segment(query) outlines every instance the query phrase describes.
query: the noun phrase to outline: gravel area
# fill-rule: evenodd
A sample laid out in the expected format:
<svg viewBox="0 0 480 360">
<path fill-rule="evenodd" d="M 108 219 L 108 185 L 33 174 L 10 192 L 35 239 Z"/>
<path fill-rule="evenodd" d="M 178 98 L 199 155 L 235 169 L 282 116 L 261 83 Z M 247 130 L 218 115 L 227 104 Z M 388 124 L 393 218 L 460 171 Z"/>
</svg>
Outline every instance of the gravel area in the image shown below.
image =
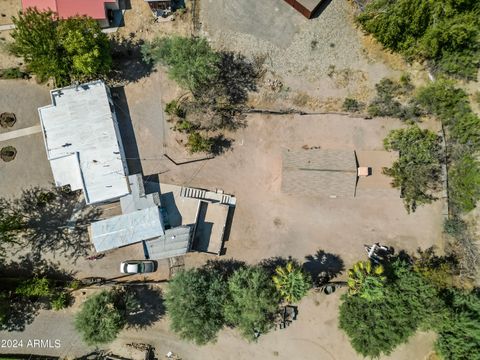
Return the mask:
<svg viewBox="0 0 480 360">
<path fill-rule="evenodd" d="M 260 57 L 265 59 L 264 65 L 271 77 L 278 78 L 283 82 L 287 90 L 307 92 L 309 96 L 325 100 L 332 97 L 344 97 L 350 94 L 364 96 L 381 78 L 395 74 L 382 59 L 374 59 L 364 46 L 363 35 L 355 27 L 353 19 L 355 8 L 346 0 L 336 0 L 329 3 L 317 18 L 308 20 L 283 1 L 277 0 L 265 0 L 259 3 L 255 0 L 244 0 L 240 2 L 231 0 L 204 0 L 201 4 L 200 18 L 202 25 L 202 34 L 210 39 L 215 46 L 221 49 L 238 51 L 250 57 Z"/>
</svg>

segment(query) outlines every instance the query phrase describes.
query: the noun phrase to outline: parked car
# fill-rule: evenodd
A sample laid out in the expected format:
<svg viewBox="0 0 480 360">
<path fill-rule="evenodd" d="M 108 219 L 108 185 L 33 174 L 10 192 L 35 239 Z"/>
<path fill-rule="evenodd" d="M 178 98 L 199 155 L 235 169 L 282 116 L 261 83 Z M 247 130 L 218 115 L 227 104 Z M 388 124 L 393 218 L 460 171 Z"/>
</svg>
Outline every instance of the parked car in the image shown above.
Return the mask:
<svg viewBox="0 0 480 360">
<path fill-rule="evenodd" d="M 155 263 L 154 261 L 146 260 L 127 260 L 129 261 L 125 261 L 120 264 L 120 272 L 126 274 L 133 274 L 150 273 L 155 271 Z"/>
</svg>

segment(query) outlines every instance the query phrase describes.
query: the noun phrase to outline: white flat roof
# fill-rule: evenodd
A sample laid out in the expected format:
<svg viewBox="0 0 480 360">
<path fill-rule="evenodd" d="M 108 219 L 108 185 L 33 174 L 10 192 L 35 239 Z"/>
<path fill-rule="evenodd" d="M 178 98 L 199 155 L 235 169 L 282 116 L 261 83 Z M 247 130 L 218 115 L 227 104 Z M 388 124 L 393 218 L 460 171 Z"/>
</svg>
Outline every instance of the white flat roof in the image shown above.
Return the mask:
<svg viewBox="0 0 480 360">
<path fill-rule="evenodd" d="M 91 238 L 97 252 L 109 250 L 146 240 L 156 238 L 165 234 L 160 212 L 159 208 L 155 206 L 141 210 L 113 217 L 105 220 L 94 222 L 91 225 Z"/>
<path fill-rule="evenodd" d="M 87 204 L 113 200 L 130 193 L 126 173 L 127 173 L 124 153 L 117 124 L 113 106 L 110 102 L 108 90 L 103 81 L 95 81 L 90 83 L 58 89 L 51 91 L 52 105 L 39 108 L 40 119 L 45 141 L 48 159 L 50 160 L 55 181 L 58 186 L 70 184 L 73 189 L 83 188 Z"/>
</svg>

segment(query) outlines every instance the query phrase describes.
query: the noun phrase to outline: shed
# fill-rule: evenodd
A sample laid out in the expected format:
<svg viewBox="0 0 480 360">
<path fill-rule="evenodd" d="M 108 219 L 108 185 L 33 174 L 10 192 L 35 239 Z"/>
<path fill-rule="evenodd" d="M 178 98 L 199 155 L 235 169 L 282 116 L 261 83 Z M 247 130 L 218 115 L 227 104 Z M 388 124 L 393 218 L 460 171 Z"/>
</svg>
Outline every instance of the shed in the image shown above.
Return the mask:
<svg viewBox="0 0 480 360">
<path fill-rule="evenodd" d="M 289 150 L 285 149 L 283 153 L 282 188 L 284 192 L 308 196 L 327 197 L 338 197 L 351 198 L 355 196 L 356 185 L 357 181 L 357 162 L 354 150 L 323 150 L 319 149 L 301 150 Z"/>
<path fill-rule="evenodd" d="M 192 228 L 189 226 L 182 226 L 166 230 L 164 235 L 160 236 L 157 238 L 145 241 L 145 249 L 146 255 L 149 259 L 156 260 L 165 259 L 186 254 L 191 249 L 191 240 Z"/>
<path fill-rule="evenodd" d="M 101 252 L 136 243 L 156 238 L 165 234 L 163 222 L 159 207 L 154 206 L 145 209 L 132 212 L 92 223 L 90 228 L 92 241 L 97 252 Z"/>
<path fill-rule="evenodd" d="M 285 1 L 303 15 L 307 18 L 310 19 L 314 16 L 316 12 L 319 8 L 323 1 L 324 0 L 285 0 Z"/>
</svg>

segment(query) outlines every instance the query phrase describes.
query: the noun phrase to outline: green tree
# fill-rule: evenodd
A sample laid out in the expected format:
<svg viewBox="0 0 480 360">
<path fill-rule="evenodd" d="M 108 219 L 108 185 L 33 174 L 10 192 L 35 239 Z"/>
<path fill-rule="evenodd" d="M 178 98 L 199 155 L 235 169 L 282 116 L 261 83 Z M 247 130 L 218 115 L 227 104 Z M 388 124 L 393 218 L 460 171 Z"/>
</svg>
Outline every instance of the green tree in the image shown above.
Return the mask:
<svg viewBox="0 0 480 360">
<path fill-rule="evenodd" d="M 238 269 L 229 279 L 228 284 L 230 297 L 224 308 L 225 319 L 229 325 L 238 327 L 244 337 L 250 340 L 255 340 L 257 332 L 262 333 L 266 333 L 272 326 L 274 316 L 278 309 L 279 298 L 272 281 L 268 274 L 263 268 L 257 267 Z"/>
<path fill-rule="evenodd" d="M 125 325 L 128 312 L 135 308 L 136 303 L 131 294 L 118 290 L 113 290 L 109 291 L 104 291 L 88 298 L 82 306 L 80 312 L 76 315 L 75 322 L 75 327 L 82 335 L 85 342 L 90 345 L 106 343 L 113 341 L 119 332 Z"/>
<path fill-rule="evenodd" d="M 383 354 L 388 355 L 399 345 L 406 342 L 411 335 L 418 329 L 435 329 L 440 325 L 446 316 L 446 312 L 444 304 L 438 296 L 436 288 L 420 275 L 412 270 L 410 266 L 403 261 L 397 260 L 391 264 L 389 279 L 384 288 L 382 301 L 372 302 L 360 296 L 343 295 L 340 310 L 339 326 L 348 336 L 353 347 L 357 352 L 366 357 L 378 357 Z"/>
<path fill-rule="evenodd" d="M 199 345 L 215 340 L 218 332 L 224 325 L 223 307 L 226 300 L 228 289 L 226 280 L 216 270 L 191 269 L 177 274 L 169 284 L 166 296 L 166 305 L 171 321 L 171 326 L 172 330 L 179 334 L 182 338 L 195 341 Z"/>
<path fill-rule="evenodd" d="M 109 72 L 111 65 L 110 47 L 107 35 L 102 32 L 97 22 L 93 19 L 85 17 L 74 17 L 66 19 L 58 19 L 50 12 L 40 12 L 36 9 L 29 8 L 12 19 L 16 27 L 12 32 L 13 42 L 10 47 L 11 53 L 23 57 L 29 70 L 37 75 L 43 81 L 53 77 L 57 86 L 67 85 L 74 80 L 82 81 L 105 75 Z"/>
<path fill-rule="evenodd" d="M 435 70 L 449 74 L 470 79 L 475 79 L 480 61 L 480 22 L 479 18 L 480 8 L 478 1 L 470 0 L 457 1 L 453 0 L 440 1 L 422 0 L 374 0 L 369 3 L 357 19 L 365 31 L 371 34 L 388 49 L 399 52 L 406 56 L 409 61 L 415 59 L 429 61 Z"/>
<path fill-rule="evenodd" d="M 435 198 L 433 192 L 437 190 L 441 183 L 440 179 L 441 171 L 441 150 L 440 137 L 427 129 L 423 130 L 415 125 L 404 129 L 392 130 L 384 140 L 384 146 L 387 151 L 399 151 L 399 159 L 393 163 L 392 168 L 384 168 L 383 173 L 392 177 L 392 186 L 400 188 L 404 203 L 408 212 L 413 211 L 420 205 L 432 202 Z"/>
<path fill-rule="evenodd" d="M 190 38 L 175 36 L 167 38 L 158 38 L 142 46 L 142 53 L 145 61 L 149 62 L 160 63 L 169 67 L 168 71 L 171 78 L 188 89 L 194 94 L 206 85 L 210 84 L 217 77 L 218 71 L 217 63 L 220 59 L 219 55 L 213 50 L 204 38 Z"/>
<path fill-rule="evenodd" d="M 273 277 L 273 281 L 277 290 L 284 301 L 288 303 L 294 303 L 300 301 L 307 293 L 312 286 L 312 281 L 310 276 L 300 267 L 290 261 L 284 267 L 278 266 L 275 270 L 275 274 Z"/>
<path fill-rule="evenodd" d="M 369 261 L 360 261 L 355 263 L 352 268 L 348 270 L 348 279 L 347 281 L 350 295 L 357 295 L 369 301 L 377 301 L 382 299 L 384 294 L 384 289 L 386 278 L 384 275 L 384 269 L 382 265 L 374 265 Z"/>
<path fill-rule="evenodd" d="M 474 359 L 480 359 L 480 297 L 478 293 L 464 294 L 457 291 L 451 291 L 446 294 L 446 301 L 449 308 L 449 315 L 447 319 L 441 327 L 439 333 L 435 346 L 438 353 L 443 359 L 453 360 Z"/>
</svg>

